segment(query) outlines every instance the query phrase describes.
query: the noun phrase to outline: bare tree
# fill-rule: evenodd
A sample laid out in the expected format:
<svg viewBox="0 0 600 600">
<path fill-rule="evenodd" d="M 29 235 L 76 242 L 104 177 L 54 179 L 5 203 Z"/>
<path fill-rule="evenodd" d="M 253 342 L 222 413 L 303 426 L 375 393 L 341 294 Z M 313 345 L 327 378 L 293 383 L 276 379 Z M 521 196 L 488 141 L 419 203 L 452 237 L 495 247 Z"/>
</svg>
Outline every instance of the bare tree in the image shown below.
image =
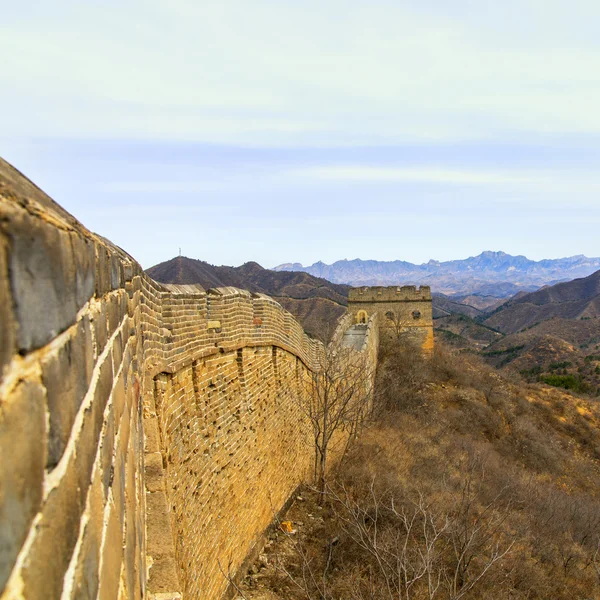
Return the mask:
<svg viewBox="0 0 600 600">
<path fill-rule="evenodd" d="M 333 440 L 341 449 L 337 454 L 337 458 L 341 459 L 347 450 L 349 442 L 354 439 L 361 425 L 367 416 L 371 405 L 374 366 L 370 364 L 368 353 L 360 352 L 333 342 L 327 347 L 320 360 L 319 368 L 306 377 L 298 402 L 310 425 L 315 454 L 314 463 L 314 478 L 320 493 L 322 504 L 325 492 L 329 456 Z"/>
<path fill-rule="evenodd" d="M 418 311 L 414 311 L 410 314 L 397 310 L 390 310 L 385 313 L 385 323 L 393 332 L 397 339 L 401 339 L 402 335 L 406 330 L 407 327 L 414 327 L 415 321 L 421 318 L 421 313 Z"/>
</svg>

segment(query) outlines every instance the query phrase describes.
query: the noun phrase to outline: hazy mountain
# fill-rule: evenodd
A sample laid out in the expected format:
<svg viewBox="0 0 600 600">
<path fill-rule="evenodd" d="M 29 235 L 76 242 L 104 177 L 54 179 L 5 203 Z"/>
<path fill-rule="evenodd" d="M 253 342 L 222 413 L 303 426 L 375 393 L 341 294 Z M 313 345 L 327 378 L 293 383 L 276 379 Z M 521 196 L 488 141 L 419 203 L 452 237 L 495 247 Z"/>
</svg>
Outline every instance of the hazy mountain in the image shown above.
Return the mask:
<svg viewBox="0 0 600 600">
<path fill-rule="evenodd" d="M 350 286 L 335 284 L 304 272 L 277 272 L 265 269 L 256 262 L 249 262 L 237 267 L 211 265 L 203 261 L 182 257 L 177 257 L 147 269 L 148 275 L 157 281 L 164 283 L 189 284 L 199 284 L 205 288 L 231 286 L 255 292 L 264 293 L 274 298 L 298 319 L 308 333 L 317 337 L 326 338 L 331 332 L 331 327 L 345 310 L 347 302 L 347 291 Z"/>
<path fill-rule="evenodd" d="M 404 261 L 342 260 L 329 265 L 319 261 L 306 268 L 299 263 L 287 263 L 274 267 L 275 271 L 301 271 L 339 283 L 354 285 L 392 285 L 401 284 L 430 285 L 434 291 L 446 294 L 473 294 L 505 298 L 522 291 L 534 291 L 542 286 L 587 276 L 600 268 L 600 258 L 588 258 L 582 255 L 565 258 L 534 261 L 522 256 L 514 256 L 501 252 L 486 251 L 477 256 L 465 259 L 441 262 L 433 260 L 419 265 Z"/>
</svg>

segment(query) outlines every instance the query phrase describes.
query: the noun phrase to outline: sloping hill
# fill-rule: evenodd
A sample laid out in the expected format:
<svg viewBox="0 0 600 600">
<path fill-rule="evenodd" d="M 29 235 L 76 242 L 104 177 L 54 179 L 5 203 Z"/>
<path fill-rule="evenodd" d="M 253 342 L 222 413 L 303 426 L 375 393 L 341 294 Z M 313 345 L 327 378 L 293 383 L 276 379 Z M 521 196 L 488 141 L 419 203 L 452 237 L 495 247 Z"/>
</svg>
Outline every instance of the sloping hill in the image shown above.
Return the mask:
<svg viewBox="0 0 600 600">
<path fill-rule="evenodd" d="M 544 321 L 555 318 L 573 320 L 589 318 L 600 316 L 600 270 L 589 276 L 568 282 L 546 287 L 532 293 L 519 295 L 506 303 L 485 320 L 486 324 L 505 333 L 515 333 Z"/>
<path fill-rule="evenodd" d="M 202 261 L 185 257 L 177 257 L 147 269 L 147 274 L 157 281 L 164 283 L 189 284 L 199 284 L 205 288 L 231 286 L 259 293 L 264 293 L 274 298 L 300 321 L 307 333 L 325 340 L 331 333 L 331 327 L 346 309 L 348 285 L 336 284 L 303 272 L 277 272 L 265 269 L 256 262 L 248 262 L 238 267 L 214 266 Z"/>
<path fill-rule="evenodd" d="M 506 299 L 485 295 L 478 295 L 472 294 L 465 296 L 449 296 L 439 293 L 433 293 L 433 314 L 434 318 L 439 318 L 454 314 L 462 314 L 474 319 L 483 319 L 488 314 L 495 310 L 506 301 Z"/>
<path fill-rule="evenodd" d="M 600 271 L 588 277 L 544 288 L 529 294 L 522 294 L 512 299 L 491 315 L 484 323 L 508 334 L 503 339 L 486 348 L 483 354 L 491 364 L 519 371 L 532 381 L 539 380 L 595 395 L 600 389 Z"/>
<path fill-rule="evenodd" d="M 468 348 L 475 350 L 481 350 L 486 348 L 504 337 L 502 333 L 493 330 L 487 326 L 481 324 L 464 314 L 455 314 L 435 319 L 434 324 L 434 329 L 436 336 L 440 337 L 453 347 Z"/>
</svg>

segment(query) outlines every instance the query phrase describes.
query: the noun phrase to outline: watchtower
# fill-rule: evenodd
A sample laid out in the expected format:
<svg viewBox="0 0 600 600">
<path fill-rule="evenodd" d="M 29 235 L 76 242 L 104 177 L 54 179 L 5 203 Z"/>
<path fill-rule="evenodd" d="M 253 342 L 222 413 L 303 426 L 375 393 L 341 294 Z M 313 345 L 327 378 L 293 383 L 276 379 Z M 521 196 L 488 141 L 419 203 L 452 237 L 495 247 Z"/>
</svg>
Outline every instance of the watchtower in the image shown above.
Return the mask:
<svg viewBox="0 0 600 600">
<path fill-rule="evenodd" d="M 411 339 L 418 343 L 424 350 L 431 351 L 433 347 L 433 333 L 432 300 L 430 286 L 411 286 L 379 286 L 350 288 L 348 296 L 348 309 L 354 319 L 355 323 L 366 323 L 371 315 L 375 313 L 379 315 L 378 322 L 382 334 Z"/>
</svg>

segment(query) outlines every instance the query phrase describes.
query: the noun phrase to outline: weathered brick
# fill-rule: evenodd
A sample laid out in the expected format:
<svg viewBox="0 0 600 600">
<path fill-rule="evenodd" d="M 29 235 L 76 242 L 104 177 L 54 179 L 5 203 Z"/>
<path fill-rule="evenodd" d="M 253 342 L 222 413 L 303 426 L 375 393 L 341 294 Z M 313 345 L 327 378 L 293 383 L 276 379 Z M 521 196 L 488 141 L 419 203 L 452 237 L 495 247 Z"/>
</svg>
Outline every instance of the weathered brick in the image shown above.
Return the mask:
<svg viewBox="0 0 600 600">
<path fill-rule="evenodd" d="M 42 516 L 36 529 L 35 537 L 21 576 L 24 587 L 24 597 L 29 598 L 45 598 L 49 599 L 60 598 L 65 575 L 78 537 L 80 520 L 85 504 L 85 496 L 78 488 L 78 480 L 75 468 L 68 468 L 59 484 L 50 490 L 42 508 Z"/>
<path fill-rule="evenodd" d="M 81 432 L 77 440 L 77 452 L 79 487 L 84 491 L 89 488 L 91 470 L 98 447 L 101 431 L 103 427 L 103 415 L 105 407 L 111 392 L 113 380 L 112 361 L 109 353 L 100 368 L 99 375 L 95 383 L 93 400 L 90 407 L 86 409 L 83 415 L 83 423 Z"/>
<path fill-rule="evenodd" d="M 108 514 L 106 518 L 106 526 L 104 532 L 100 570 L 100 580 L 98 600 L 115 600 L 118 592 L 121 572 L 121 564 L 123 552 L 122 533 L 121 525 L 117 508 L 115 506 L 110 497 L 108 507 Z"/>
<path fill-rule="evenodd" d="M 0 382 L 2 381 L 4 368 L 10 361 L 15 350 L 15 321 L 12 309 L 12 298 L 10 292 L 10 284 L 8 274 L 7 251 L 8 251 L 6 238 L 0 233 Z"/>
<path fill-rule="evenodd" d="M 110 286 L 113 291 L 122 287 L 123 287 L 123 272 L 120 258 L 116 254 L 110 255 Z"/>
<path fill-rule="evenodd" d="M 74 322 L 79 308 L 76 280 L 76 266 L 69 234 L 47 223 L 39 218 L 31 217 L 23 211 L 14 211 L 6 229 L 6 234 L 10 240 L 10 279 L 18 327 L 17 340 L 19 350 L 24 353 L 43 346 Z"/>
<path fill-rule="evenodd" d="M 100 355 L 103 351 L 106 345 L 107 339 L 107 326 L 106 313 L 103 306 L 101 308 L 93 312 L 91 316 L 95 336 L 96 350 L 97 355 Z"/>
<path fill-rule="evenodd" d="M 95 287 L 95 247 L 93 241 L 88 239 L 77 233 L 71 232 L 71 240 L 75 262 L 75 282 L 77 303 L 80 307 L 91 298 L 94 293 Z"/>
<path fill-rule="evenodd" d="M 83 530 L 77 556 L 75 556 L 75 567 L 72 581 L 70 581 L 71 589 L 70 600 L 96 600 L 99 586 L 99 574 L 100 552 L 103 524 L 104 507 L 102 491 L 102 484 L 97 470 L 90 489 L 89 500 L 89 506 L 86 512 L 88 517 Z"/>
<path fill-rule="evenodd" d="M 101 298 L 111 290 L 110 273 L 110 258 L 106 247 L 101 243 L 95 243 L 96 258 L 95 261 L 96 266 L 95 283 L 95 291 L 96 297 Z"/>
<path fill-rule="evenodd" d="M 0 512 L 0 590 L 4 587 L 15 560 L 28 532 L 31 523 L 40 506 L 46 456 L 46 446 L 43 442 L 46 434 L 45 411 L 45 391 L 39 383 L 28 380 L 20 382 L 8 396 L 0 398 Z"/>
<path fill-rule="evenodd" d="M 51 355 L 46 356 L 42 362 L 42 379 L 47 391 L 49 418 L 48 453 L 47 468 L 52 468 L 57 464 L 61 457 L 68 441 L 76 414 L 87 391 L 92 376 L 93 364 L 91 326 L 87 317 L 79 321 L 77 325 L 72 328 L 72 332 L 63 345 Z"/>
<path fill-rule="evenodd" d="M 114 469 L 113 465 L 114 455 L 115 427 L 114 413 L 111 411 L 108 415 L 104 424 L 100 441 L 101 447 L 101 464 L 103 488 L 106 497 L 108 494 L 108 490 L 114 478 Z"/>
</svg>

